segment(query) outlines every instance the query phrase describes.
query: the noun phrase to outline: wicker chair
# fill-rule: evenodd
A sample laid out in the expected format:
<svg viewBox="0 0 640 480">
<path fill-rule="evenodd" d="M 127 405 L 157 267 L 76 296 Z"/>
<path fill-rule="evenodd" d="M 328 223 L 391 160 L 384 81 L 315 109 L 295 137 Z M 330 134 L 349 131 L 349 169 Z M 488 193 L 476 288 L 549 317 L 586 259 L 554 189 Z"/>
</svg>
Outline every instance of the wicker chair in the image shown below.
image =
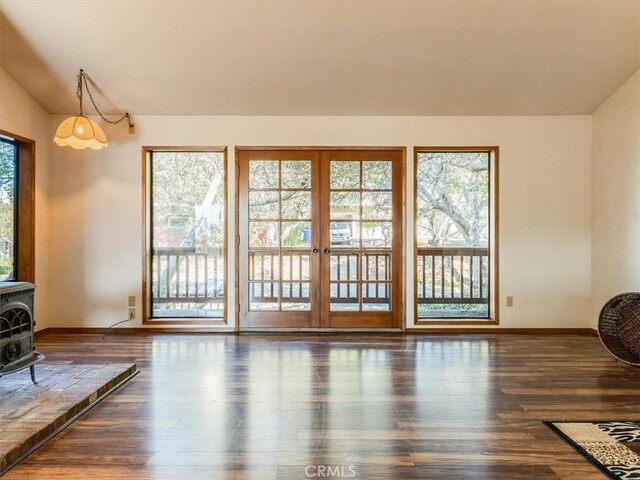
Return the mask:
<svg viewBox="0 0 640 480">
<path fill-rule="evenodd" d="M 609 300 L 602 309 L 599 318 L 598 331 L 601 340 L 606 349 L 619 360 L 631 365 L 640 366 L 640 293 L 622 293 Z"/>
</svg>

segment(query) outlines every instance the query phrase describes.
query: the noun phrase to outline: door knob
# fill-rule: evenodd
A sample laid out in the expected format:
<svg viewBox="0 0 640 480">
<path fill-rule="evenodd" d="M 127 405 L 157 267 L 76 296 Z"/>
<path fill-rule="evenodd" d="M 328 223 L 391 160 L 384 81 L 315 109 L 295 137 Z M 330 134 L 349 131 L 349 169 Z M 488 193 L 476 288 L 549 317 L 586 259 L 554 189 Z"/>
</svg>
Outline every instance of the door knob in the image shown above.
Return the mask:
<svg viewBox="0 0 640 480">
<path fill-rule="evenodd" d="M 319 253 L 319 249 L 316 247 L 315 246 L 312 250 L 313 253 L 315 254 Z"/>
<path fill-rule="evenodd" d="M 331 252 L 330 248 L 326 247 L 325 247 L 323 251 L 323 253 L 328 254 Z"/>
</svg>

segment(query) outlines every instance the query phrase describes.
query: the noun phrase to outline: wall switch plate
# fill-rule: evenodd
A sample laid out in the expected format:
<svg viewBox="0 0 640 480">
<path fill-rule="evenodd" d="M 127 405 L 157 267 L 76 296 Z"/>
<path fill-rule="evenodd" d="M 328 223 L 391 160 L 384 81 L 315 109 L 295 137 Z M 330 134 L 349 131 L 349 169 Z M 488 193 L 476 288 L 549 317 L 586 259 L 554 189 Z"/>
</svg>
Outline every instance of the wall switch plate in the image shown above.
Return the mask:
<svg viewBox="0 0 640 480">
<path fill-rule="evenodd" d="M 506 306 L 509 307 L 513 307 L 513 296 L 507 296 L 506 299 Z"/>
<path fill-rule="evenodd" d="M 129 310 L 129 318 L 131 319 L 135 319 L 136 308 L 130 307 Z"/>
<path fill-rule="evenodd" d="M 136 299 L 135 296 L 129 296 L 128 299 L 128 306 L 130 307 L 134 307 L 136 303 Z"/>
</svg>

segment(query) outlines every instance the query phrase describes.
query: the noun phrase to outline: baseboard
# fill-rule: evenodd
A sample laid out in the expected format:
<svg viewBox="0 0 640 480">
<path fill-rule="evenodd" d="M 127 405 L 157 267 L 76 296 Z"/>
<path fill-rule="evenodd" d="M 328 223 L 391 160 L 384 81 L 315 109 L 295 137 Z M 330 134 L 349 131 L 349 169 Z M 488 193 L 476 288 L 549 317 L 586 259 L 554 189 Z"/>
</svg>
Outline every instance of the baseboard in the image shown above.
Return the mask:
<svg viewBox="0 0 640 480">
<path fill-rule="evenodd" d="M 398 328 L 285 328 L 251 327 L 245 327 L 238 332 L 241 334 L 269 334 L 292 333 L 298 333 L 303 334 L 307 333 L 318 334 L 334 334 L 347 333 L 351 334 L 364 333 L 368 334 L 377 333 L 394 333 L 403 334 L 402 330 Z"/>
<path fill-rule="evenodd" d="M 406 334 L 450 334 L 454 335 L 461 334 L 488 334 L 535 335 L 574 334 L 572 335 L 598 335 L 596 330 L 589 328 L 494 328 L 460 328 L 453 327 L 449 328 L 406 328 Z"/>
<path fill-rule="evenodd" d="M 451 328 L 406 328 L 405 334 L 420 334 L 424 335 L 437 334 L 463 335 L 468 334 L 484 334 L 489 335 L 500 334 L 523 335 L 547 335 L 562 334 L 585 335 L 598 335 L 597 330 L 589 328 L 482 328 L 449 327 Z M 195 327 L 191 328 L 169 327 L 135 327 L 133 328 L 114 328 L 109 330 L 109 334 L 136 334 L 141 335 L 161 333 L 180 334 L 220 334 L 239 333 L 230 328 L 217 328 Z M 52 327 L 35 332 L 36 340 L 43 335 L 54 334 L 100 334 L 104 333 L 104 328 L 86 327 Z M 353 331 L 343 332 L 335 331 L 320 331 L 308 332 L 302 331 L 295 331 L 290 333 L 329 333 L 333 334 L 348 333 L 354 333 Z M 379 333 L 388 334 L 404 334 L 400 331 L 395 332 L 386 330 Z M 263 330 L 259 332 L 244 332 L 253 334 L 258 333 L 264 334 L 270 332 Z M 367 330 L 368 335 L 376 331 Z M 275 333 L 288 333 L 280 331 Z"/>
<path fill-rule="evenodd" d="M 141 334 L 158 333 L 187 334 L 191 333 L 224 334 L 234 333 L 234 328 L 187 327 L 133 327 L 131 328 L 113 328 L 108 330 L 108 335 L 113 334 Z M 55 334 L 102 334 L 106 328 L 86 327 L 49 327 L 35 333 L 36 339 L 42 335 Z"/>
</svg>

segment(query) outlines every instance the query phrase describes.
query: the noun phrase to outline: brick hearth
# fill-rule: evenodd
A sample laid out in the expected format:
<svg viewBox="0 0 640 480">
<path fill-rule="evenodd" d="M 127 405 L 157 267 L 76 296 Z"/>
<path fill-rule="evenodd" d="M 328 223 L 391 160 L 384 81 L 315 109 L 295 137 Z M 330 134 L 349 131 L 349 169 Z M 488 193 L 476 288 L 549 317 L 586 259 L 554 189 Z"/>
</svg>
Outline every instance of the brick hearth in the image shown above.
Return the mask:
<svg viewBox="0 0 640 480">
<path fill-rule="evenodd" d="M 28 370 L 0 378 L 0 430 L 2 434 L 0 441 L 0 475 L 26 454 L 45 441 L 68 422 L 104 398 L 113 388 L 137 373 L 135 364 L 82 365 L 52 364 L 41 364 L 36 367 L 39 385 L 32 385 Z"/>
</svg>

